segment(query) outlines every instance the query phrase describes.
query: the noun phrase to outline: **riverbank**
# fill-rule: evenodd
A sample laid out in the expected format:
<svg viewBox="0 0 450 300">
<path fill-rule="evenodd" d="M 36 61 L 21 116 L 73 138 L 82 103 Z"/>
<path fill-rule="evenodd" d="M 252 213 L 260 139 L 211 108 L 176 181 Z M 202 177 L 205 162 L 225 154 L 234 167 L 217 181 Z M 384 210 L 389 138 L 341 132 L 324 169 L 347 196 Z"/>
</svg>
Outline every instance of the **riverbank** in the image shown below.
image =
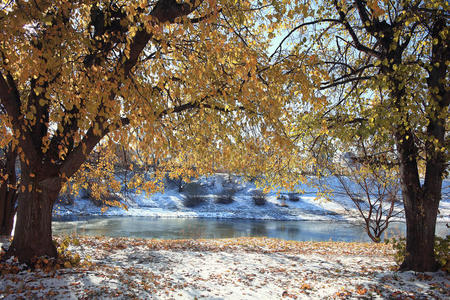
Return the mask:
<svg viewBox="0 0 450 300">
<path fill-rule="evenodd" d="M 444 299 L 449 297 L 450 277 L 441 272 L 424 274 L 410 272 L 400 273 L 395 271 L 396 266 L 392 257 L 393 252 L 389 245 L 369 243 L 319 242 L 296 242 L 265 238 L 243 238 L 212 240 L 144 240 L 140 239 L 79 237 L 79 245 L 71 244 L 68 250 L 80 255 L 82 263 L 78 267 L 62 269 L 48 273 L 38 270 L 30 271 L 20 271 L 16 274 L 0 274 L 0 298 L 11 299 L 25 298 L 72 299 L 88 298 L 141 299 L 270 299 L 292 298 L 296 299 L 349 298 L 388 298 L 403 299 L 407 297 Z"/>
<path fill-rule="evenodd" d="M 242 181 L 238 178 L 228 181 L 228 175 L 218 174 L 207 178 L 201 178 L 194 184 L 197 195 L 196 197 L 201 199 L 198 204 L 192 207 L 186 205 L 186 200 L 189 195 L 184 192 L 180 192 L 178 188 L 171 185 L 167 186 L 164 193 L 155 193 L 150 195 L 145 193 L 122 192 L 115 195 L 127 208 L 126 210 L 120 207 L 98 207 L 82 193 L 70 205 L 60 202 L 55 205 L 54 218 L 85 216 L 124 216 L 162 218 L 197 218 L 230 219 L 274 220 L 293 221 L 335 221 L 362 222 L 362 218 L 356 206 L 342 189 L 336 177 L 323 178 L 316 182 L 316 186 L 305 184 L 297 186 L 298 193 L 293 194 L 283 190 L 272 190 L 264 196 L 265 201 L 263 205 L 256 205 L 253 199 L 253 194 L 257 189 L 254 183 Z M 437 219 L 438 223 L 450 223 L 450 180 L 443 180 L 442 199 L 440 203 Z M 404 222 L 403 205 L 401 201 L 396 201 L 391 220 Z M 230 195 L 232 201 L 226 204 L 218 201 L 218 195 Z M 329 194 L 326 198 L 317 185 L 323 185 L 330 189 Z M 367 199 L 361 196 L 361 207 L 364 211 L 368 208 Z M 356 185 L 353 190 L 358 190 Z"/>
</svg>

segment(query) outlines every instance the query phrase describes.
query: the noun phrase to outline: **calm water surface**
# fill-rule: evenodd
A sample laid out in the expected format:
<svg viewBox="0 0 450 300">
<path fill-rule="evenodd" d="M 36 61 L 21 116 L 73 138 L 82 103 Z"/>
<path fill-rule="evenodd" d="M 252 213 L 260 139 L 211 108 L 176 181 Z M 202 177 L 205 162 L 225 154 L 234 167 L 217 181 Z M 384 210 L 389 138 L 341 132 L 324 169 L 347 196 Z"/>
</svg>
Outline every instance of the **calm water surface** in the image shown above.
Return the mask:
<svg viewBox="0 0 450 300">
<path fill-rule="evenodd" d="M 228 219 L 205 219 L 175 218 L 171 219 L 140 217 L 83 217 L 75 220 L 53 221 L 53 234 L 67 234 L 76 233 L 82 235 L 118 237 L 148 238 L 167 239 L 206 238 L 259 237 L 268 237 L 288 240 L 307 241 L 370 241 L 365 232 L 364 226 L 345 222 L 313 221 L 283 221 Z M 405 230 L 405 224 L 397 222 L 391 224 L 388 230 L 388 236 L 404 234 Z M 450 233 L 445 224 L 440 223 L 437 227 L 437 234 L 442 236 Z"/>
</svg>

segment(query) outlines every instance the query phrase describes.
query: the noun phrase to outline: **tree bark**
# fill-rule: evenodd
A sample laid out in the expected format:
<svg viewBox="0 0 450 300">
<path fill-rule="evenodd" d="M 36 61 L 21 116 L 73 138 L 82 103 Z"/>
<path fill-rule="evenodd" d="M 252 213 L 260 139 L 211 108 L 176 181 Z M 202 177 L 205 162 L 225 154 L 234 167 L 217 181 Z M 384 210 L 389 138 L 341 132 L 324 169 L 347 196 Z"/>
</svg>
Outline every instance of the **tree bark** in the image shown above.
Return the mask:
<svg viewBox="0 0 450 300">
<path fill-rule="evenodd" d="M 8 190 L 7 184 L 3 184 L 0 188 L 0 236 L 10 236 L 13 228 L 14 216 L 16 211 L 15 204 L 17 200 L 17 194 L 15 190 Z"/>
<path fill-rule="evenodd" d="M 405 258 L 399 269 L 404 271 L 411 270 L 418 272 L 434 272 L 440 267 L 435 258 L 434 251 L 435 229 L 437 216 L 437 212 L 440 199 L 440 192 L 441 184 L 437 185 L 440 191 L 432 193 L 422 187 L 420 181 L 416 157 L 418 156 L 417 152 L 417 148 L 414 142 L 410 131 L 403 128 L 395 134 L 400 161 L 400 176 L 405 213 L 407 230 L 406 235 L 406 251 Z M 440 179 L 440 172 L 437 172 L 434 177 L 426 176 L 425 181 L 442 182 Z"/>
<path fill-rule="evenodd" d="M 17 154 L 15 150 L 12 150 L 10 145 L 5 148 L 5 157 L 4 162 L 0 162 L 0 174 L 7 177 L 1 180 L 0 181 L 0 235 L 5 236 L 10 236 L 13 228 L 14 214 L 15 216 L 16 210 L 17 195 L 16 186 L 16 178 L 15 165 Z"/>
<path fill-rule="evenodd" d="M 440 266 L 436 260 L 434 252 L 435 232 L 437 209 L 436 205 L 430 206 L 427 195 L 405 195 L 404 198 L 405 203 L 408 202 L 409 209 L 405 210 L 407 230 L 406 239 L 406 252 L 404 260 L 399 269 L 404 271 L 413 270 L 417 272 L 433 272 L 438 270 Z"/>
<path fill-rule="evenodd" d="M 51 220 L 52 222 L 52 209 L 62 186 L 61 178 L 57 177 L 52 177 L 43 179 L 38 176 L 29 177 L 27 173 L 22 170 L 22 179 L 18 201 L 19 202 L 17 215 L 17 219 L 13 241 L 7 252 L 7 257 L 12 256 L 16 256 L 20 262 L 29 263 L 32 258 L 42 256 L 53 257 L 57 257 L 57 251 L 52 239 Z"/>
</svg>

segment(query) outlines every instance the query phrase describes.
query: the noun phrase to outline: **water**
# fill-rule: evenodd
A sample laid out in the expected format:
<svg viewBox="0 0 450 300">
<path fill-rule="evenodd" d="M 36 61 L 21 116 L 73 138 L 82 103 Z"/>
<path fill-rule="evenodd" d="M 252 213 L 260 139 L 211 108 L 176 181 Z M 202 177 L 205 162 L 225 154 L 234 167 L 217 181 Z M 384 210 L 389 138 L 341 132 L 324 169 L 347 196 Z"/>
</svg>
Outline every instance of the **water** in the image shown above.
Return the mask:
<svg viewBox="0 0 450 300">
<path fill-rule="evenodd" d="M 143 217 L 87 217 L 69 221 L 53 221 L 53 234 L 69 234 L 76 233 L 82 235 L 99 236 L 167 239 L 214 238 L 250 237 L 268 237 L 288 240 L 307 241 L 353 241 L 358 242 L 370 240 L 365 231 L 364 226 L 345 222 L 315 221 L 282 221 L 260 220 L 224 219 L 202 219 L 180 218 L 167 219 Z M 405 230 L 405 224 L 397 222 L 391 224 L 388 230 L 388 236 L 404 234 Z M 445 225 L 440 223 L 437 231 L 438 235 L 443 236 L 449 233 Z"/>
</svg>

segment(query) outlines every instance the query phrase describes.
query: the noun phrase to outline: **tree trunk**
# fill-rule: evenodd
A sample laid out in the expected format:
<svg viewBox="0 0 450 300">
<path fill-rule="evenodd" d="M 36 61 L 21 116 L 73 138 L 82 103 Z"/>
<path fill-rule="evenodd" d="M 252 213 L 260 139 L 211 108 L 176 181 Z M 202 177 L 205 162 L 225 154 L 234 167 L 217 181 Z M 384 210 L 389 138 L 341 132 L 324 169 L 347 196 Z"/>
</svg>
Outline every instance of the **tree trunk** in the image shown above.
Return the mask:
<svg viewBox="0 0 450 300">
<path fill-rule="evenodd" d="M 405 202 L 408 202 L 410 206 L 416 207 L 416 209 L 405 209 L 407 230 L 406 239 L 406 252 L 404 260 L 399 269 L 404 271 L 411 270 L 418 272 L 433 272 L 439 270 L 439 265 L 435 257 L 434 251 L 435 231 L 437 212 L 437 208 L 426 204 L 431 201 L 426 200 L 427 195 L 423 196 L 417 195 L 412 199 L 408 199 L 408 194 L 404 198 Z"/>
<path fill-rule="evenodd" d="M 437 43 L 433 43 L 429 76 L 427 80 L 430 95 L 430 99 L 427 109 L 428 113 L 427 117 L 428 123 L 426 131 L 427 137 L 425 144 L 426 168 L 424 183 L 421 188 L 418 179 L 413 178 L 417 174 L 417 163 L 414 157 L 418 157 L 416 148 L 411 138 L 405 142 L 406 136 L 397 135 L 397 143 L 399 147 L 401 165 L 402 187 L 405 202 L 405 210 L 407 225 L 407 238 L 405 259 L 401 266 L 401 270 L 410 270 L 423 272 L 428 271 L 436 271 L 439 267 L 434 254 L 435 229 L 439 203 L 441 199 L 442 180 L 446 168 L 447 158 L 445 150 L 447 146 L 445 138 L 448 107 L 450 102 L 450 97 L 445 80 L 448 68 L 446 64 L 450 56 L 448 49 L 448 39 L 443 39 L 441 34 L 446 28 L 447 21 L 443 15 L 439 15 L 433 22 L 430 32 L 432 38 L 437 40 Z M 409 137 L 414 136 L 409 133 Z"/>
<path fill-rule="evenodd" d="M 16 211 L 15 204 L 17 200 L 17 195 L 16 191 L 12 189 L 8 189 L 7 184 L 2 184 L 0 187 L 0 236 L 10 236 L 13 228 L 14 216 Z"/>
<path fill-rule="evenodd" d="M 10 236 L 11 232 L 13 228 L 14 216 L 16 212 L 17 193 L 16 188 L 16 175 L 15 168 L 16 156 L 16 151 L 12 149 L 10 144 L 5 150 L 5 158 L 3 162 L 0 162 L 0 175 L 7 176 L 0 180 L 0 235 L 6 236 Z"/>
<path fill-rule="evenodd" d="M 53 257 L 57 257 L 57 251 L 52 239 L 52 231 L 51 226 L 53 206 L 57 198 L 61 188 L 61 180 L 58 176 L 39 180 L 37 174 L 32 178 L 28 177 L 26 173 L 22 171 L 22 180 L 19 192 L 17 219 L 13 241 L 7 253 L 7 257 L 12 256 L 18 257 L 19 261 L 25 263 L 29 263 L 33 257 L 38 257 L 42 256 Z"/>
<path fill-rule="evenodd" d="M 407 231 L 406 238 L 406 252 L 404 261 L 399 268 L 404 271 L 410 270 L 418 272 L 434 272 L 440 267 L 435 258 L 434 251 L 435 229 L 437 216 L 437 212 L 440 199 L 441 180 L 440 179 L 440 171 L 430 177 L 430 174 L 426 174 L 425 183 L 425 188 L 421 186 L 417 164 L 417 148 L 413 140 L 411 132 L 405 129 L 403 129 L 395 134 L 400 161 L 400 173 L 402 193 L 405 211 Z M 439 190 L 432 192 L 426 188 L 431 182 L 435 183 L 434 186 Z"/>
</svg>

